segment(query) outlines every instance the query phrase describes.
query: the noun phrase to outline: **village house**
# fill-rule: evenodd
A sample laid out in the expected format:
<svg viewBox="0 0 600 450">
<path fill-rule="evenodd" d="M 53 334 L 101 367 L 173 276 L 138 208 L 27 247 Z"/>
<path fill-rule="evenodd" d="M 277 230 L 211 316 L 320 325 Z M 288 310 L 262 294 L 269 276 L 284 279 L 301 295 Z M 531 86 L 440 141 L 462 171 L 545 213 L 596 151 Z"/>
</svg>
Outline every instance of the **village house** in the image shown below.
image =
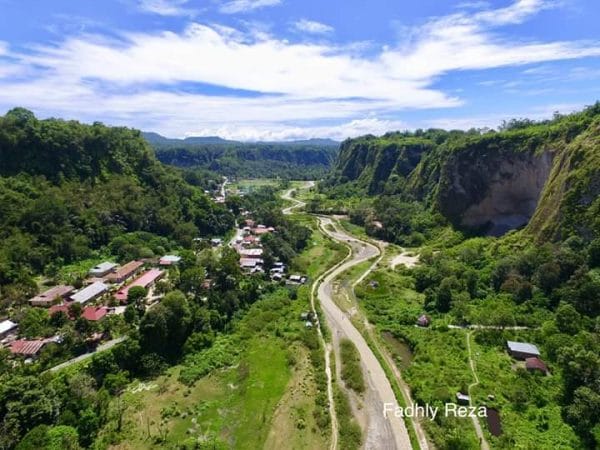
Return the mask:
<svg viewBox="0 0 600 450">
<path fill-rule="evenodd" d="M 57 313 L 62 312 L 68 317 L 72 320 L 75 318 L 71 317 L 69 306 L 70 305 L 64 303 L 62 304 L 53 305 L 48 309 L 49 316 L 52 316 Z"/>
<path fill-rule="evenodd" d="M 85 288 L 70 296 L 70 300 L 83 304 L 97 299 L 104 295 L 108 291 L 109 287 L 102 282 L 94 282 Z"/>
<path fill-rule="evenodd" d="M 143 261 L 135 260 L 129 262 L 106 276 L 106 281 L 113 283 L 118 284 L 125 282 L 129 279 L 136 275 L 143 266 L 144 265 Z"/>
<path fill-rule="evenodd" d="M 162 257 L 161 257 L 159 261 L 159 265 L 164 266 L 168 266 L 175 265 L 181 261 L 181 257 L 174 255 L 166 255 Z"/>
<path fill-rule="evenodd" d="M 89 276 L 97 278 L 101 278 L 105 276 L 109 273 L 113 271 L 118 265 L 114 263 L 110 262 L 103 262 L 89 270 Z"/>
<path fill-rule="evenodd" d="M 533 372 L 537 371 L 542 373 L 547 376 L 549 373 L 548 369 L 546 365 L 540 358 L 536 357 L 530 357 L 525 359 L 525 367 L 527 371 Z"/>
<path fill-rule="evenodd" d="M 13 334 L 15 334 L 18 328 L 18 325 L 10 320 L 5 320 L 0 322 L 0 339 L 3 339 Z"/>
<path fill-rule="evenodd" d="M 218 247 L 222 245 L 222 239 L 218 238 L 212 238 L 210 241 L 211 245 L 214 247 Z"/>
<path fill-rule="evenodd" d="M 258 227 L 253 229 L 252 232 L 254 235 L 259 236 L 261 235 L 270 233 L 271 231 L 263 225 L 261 228 L 260 224 Z"/>
<path fill-rule="evenodd" d="M 458 404 L 467 405 L 470 403 L 470 399 L 469 395 L 464 394 L 460 392 L 457 392 L 456 395 L 457 402 Z"/>
<path fill-rule="evenodd" d="M 31 340 L 16 340 L 10 343 L 10 350 L 11 354 L 21 356 L 28 357 L 32 358 L 38 356 L 44 346 L 50 343 L 59 343 L 62 339 L 57 336 L 51 338 Z"/>
<path fill-rule="evenodd" d="M 98 321 L 104 318 L 108 313 L 108 308 L 104 306 L 90 306 L 84 308 L 82 312 L 81 316 L 87 320 L 92 321 Z"/>
<path fill-rule="evenodd" d="M 157 269 L 150 269 L 136 279 L 130 284 L 123 288 L 119 289 L 115 295 L 115 298 L 121 302 L 126 302 L 128 298 L 128 293 L 131 288 L 135 286 L 139 286 L 147 289 L 153 286 L 155 282 L 162 278 L 165 274 L 165 272 L 161 270 Z"/>
<path fill-rule="evenodd" d="M 44 292 L 39 294 L 32 298 L 28 301 L 31 306 L 50 307 L 56 300 L 60 301 L 68 297 L 75 289 L 73 286 L 59 285 L 49 289 Z"/>
<path fill-rule="evenodd" d="M 515 359 L 524 360 L 528 358 L 535 357 L 539 357 L 540 353 L 538 349 L 535 345 L 528 343 L 519 342 L 511 341 L 507 341 L 507 348 L 510 355 Z"/>
<path fill-rule="evenodd" d="M 243 249 L 239 252 L 242 258 L 250 258 L 259 259 L 262 257 L 263 253 L 263 249 L 261 248 L 256 248 L 252 249 Z"/>
<path fill-rule="evenodd" d="M 304 284 L 306 281 L 306 277 L 299 275 L 290 275 L 288 281 L 295 284 Z"/>
</svg>

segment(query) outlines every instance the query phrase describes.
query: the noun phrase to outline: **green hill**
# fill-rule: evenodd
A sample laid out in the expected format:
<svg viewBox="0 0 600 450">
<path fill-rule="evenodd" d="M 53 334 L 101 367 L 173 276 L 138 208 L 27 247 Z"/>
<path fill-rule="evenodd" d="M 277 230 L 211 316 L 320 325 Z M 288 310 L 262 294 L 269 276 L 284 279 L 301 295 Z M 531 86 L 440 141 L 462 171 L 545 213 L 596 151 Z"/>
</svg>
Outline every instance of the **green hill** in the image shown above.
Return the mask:
<svg viewBox="0 0 600 450">
<path fill-rule="evenodd" d="M 98 123 L 90 125 L 53 119 L 39 120 L 29 111 L 17 107 L 0 118 L 0 285 L 30 285 L 32 276 L 54 265 L 58 266 L 90 257 L 98 250 L 127 233 L 148 232 L 147 240 L 156 235 L 179 244 L 188 244 L 199 235 L 223 234 L 233 226 L 233 217 L 224 207 L 214 204 L 200 189 L 185 182 L 178 172 L 161 164 L 138 131 L 125 128 L 111 128 Z"/>
<path fill-rule="evenodd" d="M 404 199 L 422 201 L 433 211 L 438 212 L 458 228 L 478 233 L 500 235 L 511 229 L 526 227 L 525 231 L 540 239 L 560 239 L 575 234 L 588 238 L 600 234 L 599 208 L 600 180 L 600 103 L 579 113 L 556 117 L 551 121 L 533 122 L 525 120 L 508 122 L 500 132 L 473 130 L 467 132 L 434 130 L 387 134 L 381 137 L 368 136 L 345 141 L 325 186 L 340 191 L 346 186 L 372 195 L 381 194 L 398 195 Z"/>
</svg>

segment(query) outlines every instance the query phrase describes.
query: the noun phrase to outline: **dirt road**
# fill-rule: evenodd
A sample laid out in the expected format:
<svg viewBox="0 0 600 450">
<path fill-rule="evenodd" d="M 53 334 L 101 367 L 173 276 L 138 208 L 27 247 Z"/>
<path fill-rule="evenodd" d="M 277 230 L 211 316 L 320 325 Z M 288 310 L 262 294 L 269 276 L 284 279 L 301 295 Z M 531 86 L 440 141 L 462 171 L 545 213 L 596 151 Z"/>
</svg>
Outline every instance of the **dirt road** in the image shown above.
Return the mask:
<svg viewBox="0 0 600 450">
<path fill-rule="evenodd" d="M 365 449 L 389 449 L 404 450 L 412 448 L 407 430 L 402 418 L 390 415 L 386 418 L 383 413 L 384 404 L 389 403 L 393 405 L 397 404 L 394 392 L 384 370 L 362 335 L 354 326 L 346 314 L 333 302 L 333 280 L 343 272 L 354 266 L 379 255 L 379 249 L 375 246 L 361 241 L 339 230 L 332 231 L 333 223 L 332 219 L 321 215 L 318 219 L 322 230 L 333 239 L 351 246 L 353 250 L 352 256 L 327 274 L 318 288 L 318 297 L 332 334 L 350 339 L 357 348 L 364 366 L 367 384 L 364 407 L 368 412 L 369 422 L 365 445 Z"/>
</svg>

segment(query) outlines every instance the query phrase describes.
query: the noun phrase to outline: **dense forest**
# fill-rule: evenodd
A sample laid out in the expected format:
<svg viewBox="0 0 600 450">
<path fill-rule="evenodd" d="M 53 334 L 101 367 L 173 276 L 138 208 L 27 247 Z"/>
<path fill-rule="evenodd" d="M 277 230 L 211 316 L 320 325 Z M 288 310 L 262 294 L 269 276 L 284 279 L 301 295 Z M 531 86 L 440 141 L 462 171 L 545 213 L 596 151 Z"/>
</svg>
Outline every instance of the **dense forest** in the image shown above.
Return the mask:
<svg viewBox="0 0 600 450">
<path fill-rule="evenodd" d="M 246 143 L 224 140 L 217 138 L 187 138 L 182 140 L 168 139 L 152 133 L 144 133 L 145 137 L 155 150 L 157 158 L 163 163 L 179 167 L 206 169 L 228 177 L 247 178 L 274 178 L 312 180 L 324 177 L 336 156 L 339 144 L 333 141 L 316 139 L 312 140 L 289 142 L 268 142 Z"/>
<path fill-rule="evenodd" d="M 232 228 L 235 219 L 225 206 L 215 204 L 198 188 L 185 181 L 180 174 L 157 161 L 148 145 L 137 131 L 124 128 L 110 128 L 98 123 L 89 125 L 53 119 L 37 120 L 31 112 L 18 107 L 0 118 L 0 288 L 5 308 L 23 301 L 37 290 L 34 276 L 44 273 L 51 277 L 58 267 L 98 255 L 104 247 L 109 246 L 123 257 L 150 257 L 173 246 L 189 246 L 194 238 L 201 236 L 220 235 Z M 149 243 L 144 248 L 128 252 L 132 241 L 139 240 L 141 231 L 149 234 L 141 239 Z M 152 245 L 153 236 L 166 238 L 161 245 Z"/>
<path fill-rule="evenodd" d="M 600 103 L 581 112 L 541 122 L 513 119 L 498 130 L 451 131 L 433 130 L 388 134 L 379 138 L 368 136 L 344 142 L 332 172 L 308 206 L 314 211 L 348 212 L 350 220 L 373 236 L 411 248 L 421 257 L 418 267 L 377 275 L 383 291 L 364 289 L 361 298 L 372 320 L 412 348 L 417 364 L 406 371 L 418 403 L 449 401 L 451 395 L 444 386 L 465 386 L 470 382 L 457 380 L 464 337 L 444 325 L 484 325 L 491 329 L 475 333 L 474 342 L 496 368 L 495 378 L 505 380 L 506 388 L 488 383 L 485 389 L 502 389 L 502 401 L 490 401 L 507 417 L 514 418 L 524 431 L 528 426 L 547 431 L 548 442 L 562 443 L 570 448 L 596 448 L 600 440 L 600 189 Z M 515 339 L 511 326 L 527 327 L 520 337 L 537 343 L 552 369 L 552 382 L 542 382 L 524 371 L 511 374 L 498 369 L 507 339 Z M 437 444 L 442 448 L 469 448 L 468 437 L 461 438 L 457 425 L 449 422 L 431 426 Z M 440 337 L 415 332 L 415 319 L 426 312 L 438 325 Z M 494 442 L 501 448 L 511 448 L 528 440 L 513 430 Z M 455 355 L 442 363 L 439 352 Z M 555 404 L 560 406 L 558 417 L 552 411 Z"/>
</svg>

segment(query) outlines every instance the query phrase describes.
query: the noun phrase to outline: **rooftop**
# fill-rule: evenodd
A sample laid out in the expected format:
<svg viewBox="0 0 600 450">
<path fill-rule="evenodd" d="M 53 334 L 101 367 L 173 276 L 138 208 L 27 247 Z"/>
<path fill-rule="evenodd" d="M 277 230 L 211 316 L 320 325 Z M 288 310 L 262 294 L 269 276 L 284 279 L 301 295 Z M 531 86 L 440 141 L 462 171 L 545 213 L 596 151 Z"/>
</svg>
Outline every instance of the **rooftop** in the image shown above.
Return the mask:
<svg viewBox="0 0 600 450">
<path fill-rule="evenodd" d="M 109 274 L 106 279 L 117 279 L 115 280 L 126 278 L 145 264 L 141 261 L 135 260 L 129 262 L 121 267 L 113 273 Z"/>
<path fill-rule="evenodd" d="M 129 289 L 135 286 L 140 286 L 146 288 L 150 285 L 155 281 L 164 275 L 164 271 L 157 269 L 150 269 L 143 274 L 128 285 L 122 288 L 116 293 L 115 297 L 119 300 L 127 300 L 128 294 Z"/>
<path fill-rule="evenodd" d="M 96 321 L 100 320 L 108 314 L 108 308 L 102 306 L 100 307 L 94 307 L 93 306 L 84 308 L 81 316 L 90 321 Z"/>
<path fill-rule="evenodd" d="M 526 369 L 531 370 L 539 370 L 543 372 L 548 372 L 547 366 L 546 365 L 540 358 L 536 357 L 530 357 L 525 360 Z"/>
<path fill-rule="evenodd" d="M 92 274 L 97 273 L 105 273 L 110 271 L 118 266 L 118 265 L 112 262 L 102 262 L 94 267 L 88 271 Z"/>
<path fill-rule="evenodd" d="M 181 259 L 181 257 L 174 255 L 166 255 L 162 257 L 161 256 L 159 263 L 162 265 L 169 265 L 178 263 Z"/>
<path fill-rule="evenodd" d="M 73 286 L 62 285 L 58 285 L 51 288 L 42 293 L 32 298 L 28 301 L 33 304 L 38 303 L 50 302 L 59 297 L 63 297 L 69 294 L 75 290 Z"/>
<path fill-rule="evenodd" d="M 13 341 L 10 345 L 10 350 L 12 354 L 16 354 L 28 356 L 35 355 L 41 350 L 44 345 L 48 343 L 48 340 L 44 339 L 37 340 L 17 340 Z"/>
<path fill-rule="evenodd" d="M 84 303 L 96 297 L 104 292 L 108 291 L 108 286 L 101 282 L 95 282 L 71 296 L 72 300 L 80 303 Z"/>
<path fill-rule="evenodd" d="M 1 322 L 0 323 L 0 333 L 5 333 L 17 327 L 18 325 L 15 323 L 9 320 L 5 320 Z"/>
<path fill-rule="evenodd" d="M 512 341 L 507 341 L 507 345 L 510 351 L 529 354 L 540 355 L 538 348 L 534 345 L 529 343 L 518 342 Z"/>
</svg>

